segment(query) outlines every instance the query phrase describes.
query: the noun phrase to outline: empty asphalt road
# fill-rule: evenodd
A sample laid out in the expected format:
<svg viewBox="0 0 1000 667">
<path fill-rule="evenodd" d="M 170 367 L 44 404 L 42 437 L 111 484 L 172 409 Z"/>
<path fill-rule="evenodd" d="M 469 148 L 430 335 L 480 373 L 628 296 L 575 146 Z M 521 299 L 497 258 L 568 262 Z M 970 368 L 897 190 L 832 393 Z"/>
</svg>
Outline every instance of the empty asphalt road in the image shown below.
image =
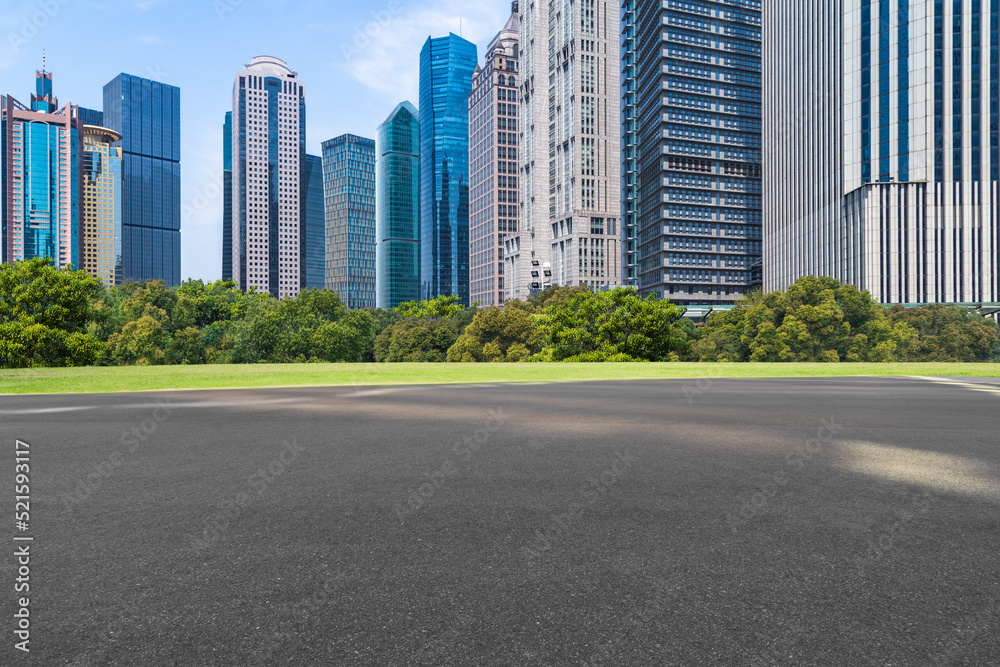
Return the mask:
<svg viewBox="0 0 1000 667">
<path fill-rule="evenodd" d="M 0 572 L 3 618 L 0 664 L 71 665 L 1000 665 L 1000 384 L 996 379 L 844 378 L 287 389 L 0 397 L 0 488 L 11 517 Z M 31 537 L 31 654 L 15 650 L 15 535 Z M 15 439 L 30 444 L 30 528 L 18 533 L 13 526 Z"/>
</svg>

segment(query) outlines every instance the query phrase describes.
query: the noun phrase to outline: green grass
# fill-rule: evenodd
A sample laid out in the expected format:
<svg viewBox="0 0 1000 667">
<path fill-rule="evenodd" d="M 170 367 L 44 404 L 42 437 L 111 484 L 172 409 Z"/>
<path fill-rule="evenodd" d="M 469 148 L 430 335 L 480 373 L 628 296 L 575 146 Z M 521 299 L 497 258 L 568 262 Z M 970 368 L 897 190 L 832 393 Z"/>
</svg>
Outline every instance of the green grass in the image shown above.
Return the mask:
<svg viewBox="0 0 1000 667">
<path fill-rule="evenodd" d="M 152 390 L 274 387 L 281 386 L 449 383 L 539 382 L 687 378 L 752 378 L 929 375 L 1000 377 L 1000 364 L 897 363 L 889 364 L 729 364 L 697 363 L 555 364 L 526 363 L 512 364 L 289 364 L 55 368 L 0 370 L 0 394 L 61 393 L 95 393 Z"/>
</svg>

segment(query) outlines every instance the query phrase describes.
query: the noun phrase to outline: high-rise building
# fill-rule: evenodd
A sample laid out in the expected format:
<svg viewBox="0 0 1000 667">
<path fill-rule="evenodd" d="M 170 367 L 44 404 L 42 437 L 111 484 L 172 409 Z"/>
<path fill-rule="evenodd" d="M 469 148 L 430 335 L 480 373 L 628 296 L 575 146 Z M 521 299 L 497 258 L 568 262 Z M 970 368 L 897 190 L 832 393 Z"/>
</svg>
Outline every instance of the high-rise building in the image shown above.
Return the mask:
<svg viewBox="0 0 1000 667">
<path fill-rule="evenodd" d="M 305 150 L 305 90 L 296 73 L 282 60 L 269 56 L 257 56 L 235 78 L 232 101 L 232 211 L 233 278 L 241 289 L 268 293 L 277 298 L 297 295 L 300 289 L 301 268 L 300 261 L 301 171 Z"/>
<path fill-rule="evenodd" d="M 761 253 L 761 13 L 759 0 L 692 0 L 682 3 L 650 3 L 622 1 L 625 76 L 622 102 L 626 115 L 623 142 L 623 216 L 638 246 L 635 258 L 640 294 L 668 298 L 681 305 L 732 303 L 751 286 L 750 269 Z M 793 115 L 794 106 L 782 111 Z"/>
<path fill-rule="evenodd" d="M 464 304 L 469 305 L 469 114 L 468 99 L 478 58 L 476 45 L 454 34 L 441 38 L 428 38 L 420 54 L 420 88 L 419 113 L 421 140 L 421 204 L 420 225 L 422 298 L 430 299 L 442 295 L 457 295 Z"/>
<path fill-rule="evenodd" d="M 866 290 L 883 303 L 1000 302 L 1000 172 L 1000 3 L 996 0 L 775 0 L 765 13 L 764 94 L 765 105 L 764 218 L 764 288 L 781 289 L 803 275 L 828 275 Z"/>
<path fill-rule="evenodd" d="M 122 256 L 124 281 L 162 279 L 169 285 L 179 285 L 181 272 L 181 244 L 180 91 L 178 87 L 123 73 L 105 85 L 103 91 L 103 125 L 123 136 L 120 145 L 123 151 Z"/>
<path fill-rule="evenodd" d="M 407 101 L 399 104 L 377 130 L 376 147 L 377 156 L 376 199 L 376 258 L 377 308 L 393 308 L 401 303 L 420 299 L 420 132 L 417 108 Z"/>
<path fill-rule="evenodd" d="M 97 127 L 103 127 L 103 111 L 91 109 L 80 106 L 78 109 L 78 114 L 81 124 L 85 125 L 89 125 Z"/>
<path fill-rule="evenodd" d="M 470 237 L 470 299 L 484 307 L 502 305 L 504 301 L 504 241 L 507 235 L 517 231 L 517 159 L 518 17 L 518 4 L 515 0 L 512 6 L 512 14 L 507 23 L 488 45 L 484 68 L 476 67 L 469 99 L 470 184 L 470 210 L 469 215 Z"/>
<path fill-rule="evenodd" d="M 222 279 L 228 281 L 233 279 L 232 262 L 233 257 L 232 228 L 232 112 L 226 112 L 223 127 L 223 215 L 222 232 L 223 236 L 222 251 Z"/>
<path fill-rule="evenodd" d="M 121 285 L 123 276 L 122 253 L 122 147 L 111 145 L 122 140 L 121 134 L 105 128 L 83 124 L 83 139 L 81 169 L 81 268 L 103 281 L 105 285 Z"/>
<path fill-rule="evenodd" d="M 336 291 L 349 309 L 374 308 L 376 301 L 375 262 L 375 141 L 346 133 L 323 143 L 323 175 L 326 216 L 326 250 L 327 288 Z"/>
<path fill-rule="evenodd" d="M 36 92 L 32 94 L 30 109 L 8 95 L 0 96 L 0 199 L 0 229 L 0 261 L 11 262 L 46 257 L 53 259 L 57 267 L 80 266 L 80 181 L 82 129 L 76 106 L 68 104 L 60 108 L 52 89 L 52 73 L 36 71 Z"/>
<path fill-rule="evenodd" d="M 636 149 L 636 111 L 637 107 L 635 69 L 636 48 L 635 43 L 635 10 L 636 0 L 622 0 L 621 27 L 621 84 L 622 180 L 621 247 L 622 253 L 621 284 L 638 288 L 638 244 L 637 184 L 638 176 Z"/>
<path fill-rule="evenodd" d="M 621 211 L 619 17 L 617 2 L 606 0 L 553 0 L 547 3 L 524 3 L 519 6 L 520 32 L 519 160 L 520 210 L 518 232 L 507 239 L 505 250 L 505 284 L 510 298 L 526 298 L 532 291 L 552 285 L 585 285 L 594 290 L 618 284 L 621 278 L 619 223 Z"/>
<path fill-rule="evenodd" d="M 300 197 L 301 206 L 300 241 L 300 289 L 322 289 L 326 287 L 326 241 L 325 196 L 323 178 L 323 162 L 321 157 L 307 154 L 303 160 L 301 175 L 302 191 Z"/>
</svg>

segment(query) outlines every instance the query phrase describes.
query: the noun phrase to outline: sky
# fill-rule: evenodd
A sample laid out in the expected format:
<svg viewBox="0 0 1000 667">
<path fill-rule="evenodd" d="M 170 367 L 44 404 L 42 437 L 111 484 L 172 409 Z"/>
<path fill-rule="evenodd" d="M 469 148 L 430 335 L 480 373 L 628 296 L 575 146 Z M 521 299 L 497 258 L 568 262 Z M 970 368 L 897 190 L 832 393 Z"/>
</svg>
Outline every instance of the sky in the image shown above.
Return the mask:
<svg viewBox="0 0 1000 667">
<path fill-rule="evenodd" d="M 306 87 L 307 152 L 319 155 L 321 142 L 347 132 L 373 138 L 377 127 L 403 99 L 418 104 L 419 52 L 427 38 L 456 33 L 477 44 L 481 63 L 486 45 L 508 20 L 511 4 L 508 0 L 167 0 L 0 0 L 0 90 L 27 104 L 34 89 L 34 72 L 42 66 L 43 50 L 58 101 L 101 110 L 104 85 L 122 71 L 177 86 L 181 89 L 182 278 L 221 279 L 222 213 L 222 124 L 230 106 L 234 76 L 256 55 L 269 55 L 284 59 Z"/>
</svg>

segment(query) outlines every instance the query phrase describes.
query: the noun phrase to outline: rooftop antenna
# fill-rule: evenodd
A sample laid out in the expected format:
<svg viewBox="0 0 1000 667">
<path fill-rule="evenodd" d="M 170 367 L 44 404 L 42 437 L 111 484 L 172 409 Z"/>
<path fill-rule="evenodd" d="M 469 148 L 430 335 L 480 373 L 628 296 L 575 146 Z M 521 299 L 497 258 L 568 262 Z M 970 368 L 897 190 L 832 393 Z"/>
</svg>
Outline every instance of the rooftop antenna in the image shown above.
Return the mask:
<svg viewBox="0 0 1000 667">
<path fill-rule="evenodd" d="M 45 49 L 43 49 L 43 64 L 42 71 L 43 75 L 45 74 L 46 60 L 46 56 Z"/>
</svg>

